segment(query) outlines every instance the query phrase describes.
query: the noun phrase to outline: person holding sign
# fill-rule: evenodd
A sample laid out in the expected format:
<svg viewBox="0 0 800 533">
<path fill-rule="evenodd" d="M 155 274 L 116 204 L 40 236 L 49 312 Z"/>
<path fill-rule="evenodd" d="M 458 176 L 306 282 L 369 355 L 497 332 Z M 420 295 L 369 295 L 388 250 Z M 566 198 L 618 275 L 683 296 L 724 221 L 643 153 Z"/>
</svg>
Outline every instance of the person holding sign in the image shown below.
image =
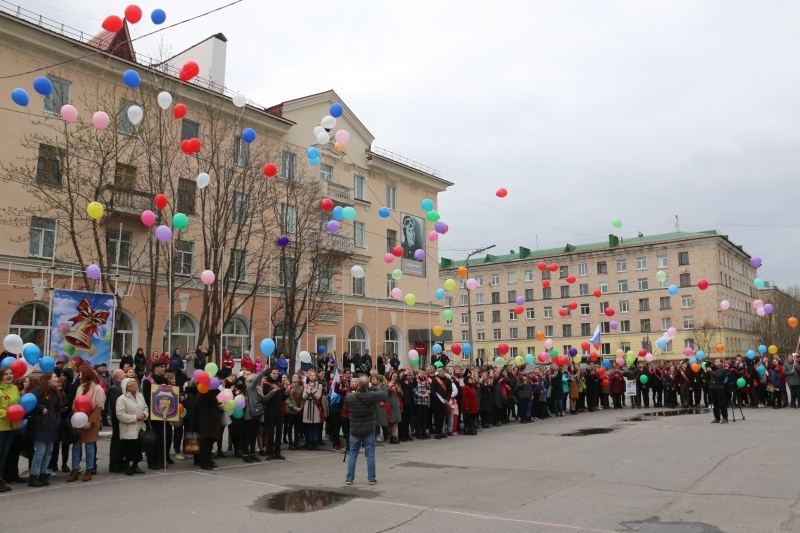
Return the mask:
<svg viewBox="0 0 800 533">
<path fill-rule="evenodd" d="M 145 427 L 148 411 L 146 403 L 142 395 L 138 393 L 138 384 L 136 380 L 131 378 L 124 378 L 121 384 L 123 394 L 117 398 L 115 407 L 116 417 L 119 423 L 119 436 L 121 445 L 122 457 L 121 462 L 124 466 L 124 475 L 145 474 L 138 464 L 142 457 L 141 444 L 139 440 L 139 431 Z"/>
</svg>

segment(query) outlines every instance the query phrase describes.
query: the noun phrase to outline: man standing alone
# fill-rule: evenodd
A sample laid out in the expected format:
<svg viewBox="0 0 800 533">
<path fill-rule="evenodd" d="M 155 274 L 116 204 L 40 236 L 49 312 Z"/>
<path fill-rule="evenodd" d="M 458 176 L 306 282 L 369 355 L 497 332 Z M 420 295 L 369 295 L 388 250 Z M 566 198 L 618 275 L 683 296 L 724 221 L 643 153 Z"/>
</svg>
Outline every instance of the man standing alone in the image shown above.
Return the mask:
<svg viewBox="0 0 800 533">
<path fill-rule="evenodd" d="M 716 358 L 713 364 L 714 368 L 710 372 L 710 378 L 709 391 L 713 408 L 714 419 L 711 423 L 728 423 L 727 400 L 724 389 L 726 377 L 728 376 L 728 370 L 722 367 L 722 359 Z M 720 414 L 722 417 L 722 421 L 720 421 Z"/>
<path fill-rule="evenodd" d="M 370 486 L 376 484 L 375 446 L 376 439 L 375 432 L 376 419 L 375 414 L 375 406 L 379 403 L 387 400 L 387 393 L 375 387 L 369 387 L 369 379 L 366 375 L 359 377 L 357 389 L 354 393 L 348 394 L 345 399 L 345 404 L 350 410 L 350 421 L 349 456 L 346 479 L 346 484 L 351 485 L 354 479 L 357 459 L 362 443 L 365 449 L 367 464 L 367 475 Z"/>
</svg>

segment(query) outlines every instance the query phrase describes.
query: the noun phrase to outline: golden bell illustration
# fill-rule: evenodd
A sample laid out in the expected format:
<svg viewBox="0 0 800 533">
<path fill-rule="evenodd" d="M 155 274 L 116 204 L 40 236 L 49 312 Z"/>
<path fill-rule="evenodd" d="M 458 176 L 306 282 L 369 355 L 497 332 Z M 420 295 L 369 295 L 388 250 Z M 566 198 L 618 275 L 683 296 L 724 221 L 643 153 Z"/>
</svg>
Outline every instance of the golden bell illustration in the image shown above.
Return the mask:
<svg viewBox="0 0 800 533">
<path fill-rule="evenodd" d="M 88 351 L 92 346 L 91 335 L 98 335 L 98 326 L 105 324 L 110 314 L 108 311 L 94 312 L 85 297 L 76 308 L 79 314 L 68 320 L 76 326 L 70 331 L 64 334 L 65 341 L 74 347 L 81 350 Z"/>
</svg>

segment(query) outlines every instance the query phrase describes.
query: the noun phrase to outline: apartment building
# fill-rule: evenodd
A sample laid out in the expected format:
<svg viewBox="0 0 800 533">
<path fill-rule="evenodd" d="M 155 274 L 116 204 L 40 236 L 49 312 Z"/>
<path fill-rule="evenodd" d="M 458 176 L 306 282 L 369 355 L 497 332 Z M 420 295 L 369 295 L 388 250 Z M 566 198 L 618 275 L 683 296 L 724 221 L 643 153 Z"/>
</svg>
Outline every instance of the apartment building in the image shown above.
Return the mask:
<svg viewBox="0 0 800 533">
<path fill-rule="evenodd" d="M 449 278 L 458 279 L 457 268 L 468 267 L 468 277 L 478 281 L 478 289 L 468 291 L 464 284 L 447 299 L 446 305 L 452 307 L 453 321 L 447 324 L 456 342 L 472 342 L 475 354 L 486 358 L 497 354 L 498 343 L 508 343 L 511 356 L 540 353 L 545 349 L 536 334 L 541 331 L 552 340 L 561 355 L 574 347 L 581 353 L 581 344 L 592 336 L 599 324 L 601 331 L 600 355 L 611 356 L 617 349 L 638 351 L 644 347 L 658 358 L 681 358 L 686 346 L 706 349 L 724 342 L 727 355 L 740 353 L 751 347 L 750 331 L 756 317 L 750 305 L 757 292 L 753 285 L 757 270 L 749 264 L 749 255 L 723 235 L 712 231 L 682 232 L 627 238 L 610 235 L 607 242 L 538 250 L 521 247 L 515 253 L 472 258 L 469 262 L 441 258 L 440 283 Z M 656 347 L 655 342 L 673 326 L 678 332 L 662 351 Z M 523 314 L 514 314 L 519 296 L 524 299 Z M 731 302 L 730 310 L 724 312 L 719 308 L 722 299 Z M 708 289 L 700 290 L 697 285 L 700 280 L 708 281 Z M 667 274 L 664 282 L 657 279 L 658 271 Z M 668 291 L 673 284 L 678 292 L 673 295 Z M 614 316 L 608 316 L 606 308 L 613 308 Z M 540 270 L 542 262 L 548 269 Z"/>
</svg>

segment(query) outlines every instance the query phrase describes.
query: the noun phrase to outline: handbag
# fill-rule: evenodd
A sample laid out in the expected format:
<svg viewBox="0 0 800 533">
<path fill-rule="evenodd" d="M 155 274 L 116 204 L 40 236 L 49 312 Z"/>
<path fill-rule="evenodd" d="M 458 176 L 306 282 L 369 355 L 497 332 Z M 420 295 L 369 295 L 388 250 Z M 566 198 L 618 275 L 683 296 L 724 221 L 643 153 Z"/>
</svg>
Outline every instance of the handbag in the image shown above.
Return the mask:
<svg viewBox="0 0 800 533">
<path fill-rule="evenodd" d="M 75 443 L 80 439 L 80 435 L 75 429 L 72 425 L 71 421 L 69 417 L 65 417 L 62 421 L 59 426 L 59 437 L 62 442 L 71 445 Z"/>
<path fill-rule="evenodd" d="M 145 421 L 145 426 L 139 430 L 138 435 L 138 439 L 141 444 L 145 446 L 152 444 L 155 440 L 156 436 L 155 432 L 150 425 L 149 422 Z"/>
<path fill-rule="evenodd" d="M 766 387 L 766 391 L 770 393 L 774 392 L 775 391 L 775 387 L 770 383 L 768 383 Z"/>
<path fill-rule="evenodd" d="M 33 416 L 28 416 L 28 423 L 25 430 L 25 439 L 35 443 L 35 436 L 36 438 L 37 429 L 41 419 L 41 417 L 37 415 Z"/>
<path fill-rule="evenodd" d="M 183 453 L 186 454 L 195 455 L 200 453 L 200 436 L 198 432 L 191 431 L 187 431 L 184 435 L 183 444 Z"/>
</svg>

